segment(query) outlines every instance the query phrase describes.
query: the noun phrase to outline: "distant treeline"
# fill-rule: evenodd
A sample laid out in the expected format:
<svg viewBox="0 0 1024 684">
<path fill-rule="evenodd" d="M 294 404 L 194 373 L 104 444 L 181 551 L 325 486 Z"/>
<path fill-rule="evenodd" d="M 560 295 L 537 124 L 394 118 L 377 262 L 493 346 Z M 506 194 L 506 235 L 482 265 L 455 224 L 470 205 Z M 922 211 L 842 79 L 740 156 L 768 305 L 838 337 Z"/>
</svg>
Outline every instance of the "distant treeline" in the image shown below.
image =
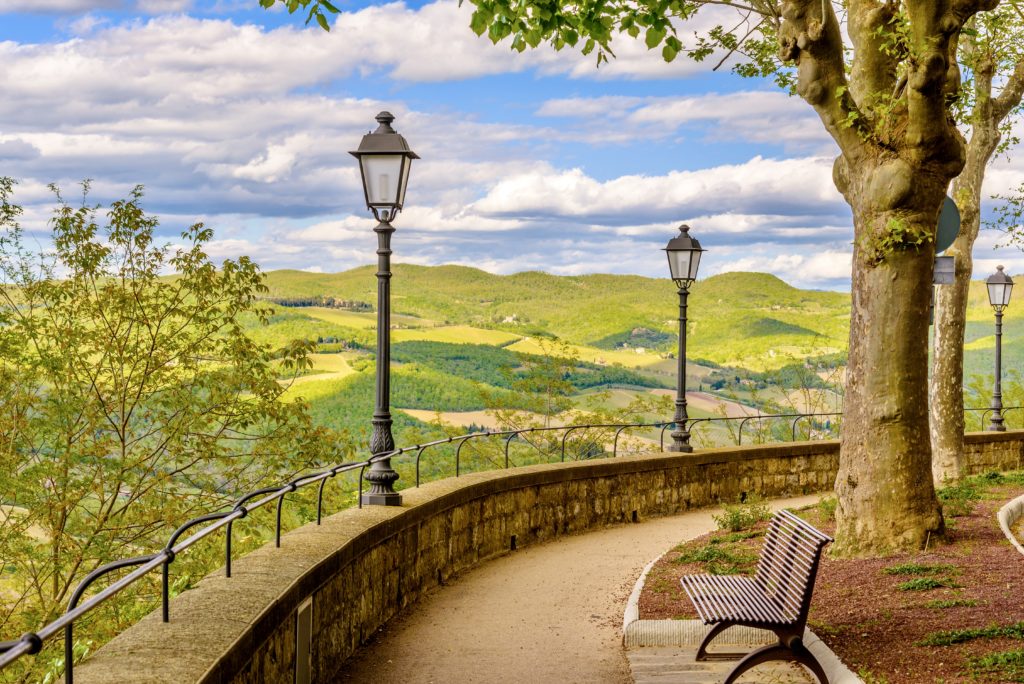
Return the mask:
<svg viewBox="0 0 1024 684">
<path fill-rule="evenodd" d="M 341 309 L 362 312 L 374 311 L 370 303 L 364 301 L 337 299 L 333 297 L 319 296 L 317 297 L 303 297 L 269 298 L 268 301 L 281 306 L 288 307 L 320 307 Z"/>
<path fill-rule="evenodd" d="M 443 343 L 428 341 L 408 341 L 393 345 L 392 358 L 397 362 L 428 367 L 446 374 L 468 379 L 506 389 L 511 389 L 513 381 L 525 372 L 521 367 L 533 356 L 487 345 Z M 633 370 L 615 366 L 603 366 L 586 362 L 577 362 L 575 371 L 567 375 L 566 379 L 578 390 L 604 385 L 630 385 L 644 387 L 667 387 L 664 382 L 641 374 Z"/>
</svg>

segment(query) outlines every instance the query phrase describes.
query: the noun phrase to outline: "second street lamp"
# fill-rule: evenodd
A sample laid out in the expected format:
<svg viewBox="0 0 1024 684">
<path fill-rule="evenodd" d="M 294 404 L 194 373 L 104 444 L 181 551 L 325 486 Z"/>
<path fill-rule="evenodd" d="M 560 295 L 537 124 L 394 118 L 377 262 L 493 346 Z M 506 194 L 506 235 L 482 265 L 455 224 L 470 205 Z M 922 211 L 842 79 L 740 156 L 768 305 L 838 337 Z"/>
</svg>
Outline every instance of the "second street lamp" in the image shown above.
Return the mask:
<svg viewBox="0 0 1024 684">
<path fill-rule="evenodd" d="M 995 335 L 996 339 L 995 354 L 995 370 L 994 389 L 991 408 L 992 414 L 988 430 L 1001 432 L 1006 430 L 1002 413 L 1001 378 L 1001 352 L 1002 320 L 1003 312 L 1009 303 L 1013 285 L 1013 281 L 1004 271 L 1004 267 L 999 265 L 996 273 L 989 277 L 986 282 L 990 304 L 995 312 Z"/>
<path fill-rule="evenodd" d="M 703 251 L 698 241 L 689 236 L 690 227 L 684 224 L 679 227 L 680 235 L 670 240 L 664 250 L 667 254 L 671 276 L 678 289 L 679 301 L 679 335 L 678 350 L 676 412 L 673 421 L 676 427 L 672 434 L 673 442 L 670 450 L 676 452 L 692 452 L 693 448 L 690 444 L 690 435 L 686 425 L 688 419 L 686 395 L 686 343 L 687 301 L 689 288 L 696 279 L 700 260 Z"/>
<path fill-rule="evenodd" d="M 350 153 L 359 160 L 362 182 L 367 206 L 379 222 L 374 231 L 378 237 L 378 270 L 376 382 L 376 398 L 370 443 L 371 454 L 375 456 L 393 451 L 395 447 L 391 429 L 392 419 L 390 412 L 390 258 L 391 254 L 390 241 L 394 229 L 391 223 L 403 208 L 412 160 L 420 158 L 410 148 L 406 140 L 390 126 L 395 117 L 385 110 L 377 115 L 378 129 L 363 136 L 358 149 Z M 401 495 L 392 488 L 399 475 L 391 466 L 389 457 L 373 462 L 366 476 L 371 490 L 362 496 L 362 504 L 401 505 Z"/>
</svg>

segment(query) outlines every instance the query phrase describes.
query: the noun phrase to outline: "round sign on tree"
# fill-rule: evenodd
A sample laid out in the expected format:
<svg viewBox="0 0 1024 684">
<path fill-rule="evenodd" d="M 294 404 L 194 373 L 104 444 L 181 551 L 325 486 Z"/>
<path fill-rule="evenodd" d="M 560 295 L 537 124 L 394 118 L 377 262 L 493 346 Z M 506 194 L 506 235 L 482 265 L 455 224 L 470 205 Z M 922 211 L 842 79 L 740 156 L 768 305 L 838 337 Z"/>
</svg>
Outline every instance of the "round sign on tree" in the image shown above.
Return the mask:
<svg viewBox="0 0 1024 684">
<path fill-rule="evenodd" d="M 961 224 L 961 219 L 959 210 L 952 197 L 946 196 L 939 217 L 936 238 L 936 254 L 943 252 L 952 245 L 959 232 Z"/>
</svg>

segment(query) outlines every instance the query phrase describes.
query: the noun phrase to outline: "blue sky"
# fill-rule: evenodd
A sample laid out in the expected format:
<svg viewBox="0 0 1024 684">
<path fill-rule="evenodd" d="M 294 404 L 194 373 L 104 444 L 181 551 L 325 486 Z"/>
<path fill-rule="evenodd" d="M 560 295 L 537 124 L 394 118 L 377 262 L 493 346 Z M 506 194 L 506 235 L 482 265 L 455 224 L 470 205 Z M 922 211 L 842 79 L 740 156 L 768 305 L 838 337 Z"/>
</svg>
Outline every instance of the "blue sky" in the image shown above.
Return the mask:
<svg viewBox="0 0 1024 684">
<path fill-rule="evenodd" d="M 619 40 L 616 59 L 596 70 L 593 58 L 544 48 L 520 55 L 478 38 L 468 29 L 470 8 L 451 0 L 405 4 L 342 3 L 331 33 L 304 27 L 300 16 L 260 10 L 257 0 L 0 0 L 0 173 L 20 180 L 17 198 L 26 208 L 25 226 L 43 236 L 54 199 L 45 186 L 54 181 L 71 197 L 79 180 L 93 179 L 93 201 L 107 202 L 125 196 L 134 184 L 146 185 L 146 208 L 160 216 L 167 240 L 198 219 L 216 230 L 211 254 L 221 258 L 248 254 L 265 267 L 336 271 L 371 262 L 375 245 L 351 151 L 382 108 L 396 114 L 395 126 L 423 158 L 413 166 L 406 211 L 396 220 L 395 259 L 412 264 L 461 263 L 501 273 L 538 269 L 564 274 L 604 272 L 667 276 L 661 248 L 684 220 L 707 249 L 701 276 L 732 270 L 768 271 L 802 287 L 846 289 L 849 281 L 850 213 L 830 181 L 834 146 L 809 106 L 767 84 L 680 59 L 670 65 L 636 41 Z M 997 236 L 984 232 L 976 249 L 976 275 L 987 275 L 999 262 L 1020 273 L 1024 260 L 1016 249 L 993 250 Z M 1024 166 L 1012 157 L 995 162 L 987 188 L 994 194 L 1021 184 Z"/>
</svg>

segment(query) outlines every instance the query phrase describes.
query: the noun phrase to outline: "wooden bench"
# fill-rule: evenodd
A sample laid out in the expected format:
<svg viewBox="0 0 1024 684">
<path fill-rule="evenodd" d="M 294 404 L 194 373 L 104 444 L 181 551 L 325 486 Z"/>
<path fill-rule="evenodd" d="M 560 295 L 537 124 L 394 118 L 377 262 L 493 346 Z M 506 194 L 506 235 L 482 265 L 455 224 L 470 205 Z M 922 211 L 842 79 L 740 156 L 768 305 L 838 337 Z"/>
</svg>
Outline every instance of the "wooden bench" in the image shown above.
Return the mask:
<svg viewBox="0 0 1024 684">
<path fill-rule="evenodd" d="M 693 603 L 704 624 L 715 624 L 698 648 L 696 660 L 742 658 L 722 684 L 731 684 L 746 671 L 760 664 L 775 660 L 796 661 L 811 670 L 822 684 L 829 684 L 821 665 L 802 643 L 815 579 L 822 551 L 832 539 L 790 512 L 783 509 L 772 518 L 763 545 L 755 575 L 751 577 L 731 575 L 690 575 L 681 578 L 682 586 Z M 773 631 L 779 642 L 747 653 L 708 653 L 707 648 L 713 639 L 727 628 L 739 625 Z"/>
</svg>

